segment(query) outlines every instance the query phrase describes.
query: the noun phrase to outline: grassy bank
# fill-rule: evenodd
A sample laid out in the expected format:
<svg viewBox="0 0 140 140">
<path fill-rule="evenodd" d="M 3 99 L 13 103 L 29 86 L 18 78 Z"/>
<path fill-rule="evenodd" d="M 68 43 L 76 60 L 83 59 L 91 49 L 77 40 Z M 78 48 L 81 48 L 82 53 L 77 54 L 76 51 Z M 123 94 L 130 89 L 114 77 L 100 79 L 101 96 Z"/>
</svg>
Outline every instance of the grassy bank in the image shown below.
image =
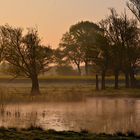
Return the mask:
<svg viewBox="0 0 140 140">
<path fill-rule="evenodd" d="M 97 78 L 94 76 L 52 76 L 40 75 L 39 78 L 41 80 L 94 80 Z M 4 80 L 13 79 L 13 77 L 9 75 L 0 75 L 0 80 Z M 106 76 L 106 80 L 114 80 L 114 76 Z M 119 78 L 119 80 L 123 80 L 126 78 L 122 75 L 120 75 Z M 27 79 L 29 78 L 20 77 L 15 78 L 18 79 Z M 135 78 L 138 80 L 140 80 L 140 75 Z M 101 78 L 100 75 L 99 78 Z"/>
<path fill-rule="evenodd" d="M 96 91 L 93 93 L 93 96 L 98 97 L 118 97 L 122 98 L 120 97 L 135 98 L 140 98 L 140 89 L 133 89 L 129 88 L 131 89 L 121 88 L 117 89 L 117 90 L 113 88 L 107 88 L 106 90 Z"/>
<path fill-rule="evenodd" d="M 98 134 L 88 133 L 87 131 L 75 132 L 69 131 L 57 132 L 53 130 L 49 130 L 47 131 L 43 130 L 40 128 L 34 128 L 24 129 L 18 130 L 14 128 L 4 129 L 6 128 L 0 128 L 0 140 L 135 140 L 140 138 L 139 136 L 137 136 L 132 132 L 128 132 L 127 134 L 123 134 L 118 132 L 117 134 L 110 135 L 102 134 Z"/>
<path fill-rule="evenodd" d="M 52 102 L 50 101 L 59 102 L 59 101 L 61 102 L 80 101 L 84 100 L 88 97 L 98 97 L 119 98 L 127 97 L 128 98 L 140 98 L 140 89 L 128 89 L 122 88 L 118 90 L 112 89 L 114 88 L 109 88 L 106 90 L 100 91 L 96 91 L 94 87 L 95 86 L 87 85 L 68 86 L 64 86 L 54 85 L 56 86 L 50 85 L 51 86 L 47 85 L 49 86 L 43 87 L 41 89 L 41 95 L 36 97 L 37 96 L 32 97 L 31 95 L 30 97 L 30 88 L 28 87 L 17 87 L 12 88 L 0 89 L 0 102 L 6 102 L 10 103 L 15 102 L 21 102 L 19 103 L 26 102 Z"/>
</svg>

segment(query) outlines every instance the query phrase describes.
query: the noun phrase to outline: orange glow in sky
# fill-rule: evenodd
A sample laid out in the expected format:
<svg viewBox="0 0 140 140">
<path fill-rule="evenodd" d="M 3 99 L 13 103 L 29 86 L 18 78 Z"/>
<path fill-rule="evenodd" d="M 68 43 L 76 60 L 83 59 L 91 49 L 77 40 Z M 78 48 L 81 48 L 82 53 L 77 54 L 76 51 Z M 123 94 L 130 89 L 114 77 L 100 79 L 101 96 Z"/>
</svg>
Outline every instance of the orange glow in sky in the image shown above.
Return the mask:
<svg viewBox="0 0 140 140">
<path fill-rule="evenodd" d="M 43 43 L 48 44 L 49 44 L 55 48 L 58 46 L 59 41 L 64 33 L 68 30 L 70 26 L 82 20 L 87 20 L 95 22 L 99 21 L 107 15 L 109 11 L 108 8 L 112 8 L 112 7 L 116 8 L 116 10 L 120 12 L 124 10 L 125 6 L 126 1 L 124 0 L 0 0 L 0 24 L 2 25 L 8 23 L 9 25 L 23 27 L 23 28 L 30 27 L 36 27 L 37 25 L 41 38 L 42 36 L 43 42 Z"/>
</svg>

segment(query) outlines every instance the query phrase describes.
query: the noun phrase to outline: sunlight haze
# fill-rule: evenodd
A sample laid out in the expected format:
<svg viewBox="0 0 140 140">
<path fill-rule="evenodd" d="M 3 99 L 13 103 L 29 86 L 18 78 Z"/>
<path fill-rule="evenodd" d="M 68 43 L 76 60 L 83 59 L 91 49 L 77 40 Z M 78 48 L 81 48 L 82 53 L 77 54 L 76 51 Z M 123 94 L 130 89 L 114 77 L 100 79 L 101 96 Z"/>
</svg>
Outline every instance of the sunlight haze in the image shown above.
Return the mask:
<svg viewBox="0 0 140 140">
<path fill-rule="evenodd" d="M 71 0 L 0 0 L 1 4 L 0 5 L 0 24 L 2 25 L 7 23 L 10 25 L 15 26 L 19 26 L 24 28 L 29 27 L 38 27 L 41 38 L 42 37 L 43 41 L 46 45 L 49 44 L 55 48 L 57 47 L 60 40 L 63 34 L 68 30 L 70 26 L 82 20 L 87 20 L 95 22 L 99 21 L 107 15 L 109 10 L 107 9 L 113 7 L 117 9 L 117 11 L 123 11 L 126 7 L 125 5 L 126 1 L 124 0 Z"/>
</svg>

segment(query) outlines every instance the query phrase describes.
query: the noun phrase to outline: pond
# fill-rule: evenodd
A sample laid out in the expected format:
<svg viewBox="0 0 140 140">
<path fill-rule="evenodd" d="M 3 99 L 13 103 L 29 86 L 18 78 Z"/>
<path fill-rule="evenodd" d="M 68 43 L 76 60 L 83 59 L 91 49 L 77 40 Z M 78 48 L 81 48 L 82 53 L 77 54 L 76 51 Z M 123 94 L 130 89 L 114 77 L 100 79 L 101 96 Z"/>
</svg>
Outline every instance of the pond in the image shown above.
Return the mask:
<svg viewBox="0 0 140 140">
<path fill-rule="evenodd" d="M 36 126 L 40 126 L 45 129 L 54 129 L 59 131 L 62 130 L 72 130 L 74 131 L 87 130 L 91 132 L 95 132 L 99 133 L 103 132 L 107 133 L 122 132 L 133 131 L 140 134 L 140 99 L 128 98 L 116 98 L 94 97 L 92 98 L 87 98 L 81 101 L 69 102 L 61 102 L 31 103 L 26 104 L 21 103 L 15 104 L 16 103 L 10 104 L 0 105 L 0 126 L 9 127 L 25 128 L 31 126 L 31 125 Z"/>
</svg>

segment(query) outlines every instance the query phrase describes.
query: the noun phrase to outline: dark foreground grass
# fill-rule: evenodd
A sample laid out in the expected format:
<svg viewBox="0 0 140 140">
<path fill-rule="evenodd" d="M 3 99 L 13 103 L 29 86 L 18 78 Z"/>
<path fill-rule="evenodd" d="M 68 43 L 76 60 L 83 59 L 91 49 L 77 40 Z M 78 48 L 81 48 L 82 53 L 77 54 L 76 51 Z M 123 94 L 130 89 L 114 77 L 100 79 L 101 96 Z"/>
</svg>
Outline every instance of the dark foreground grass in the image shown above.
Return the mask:
<svg viewBox="0 0 140 140">
<path fill-rule="evenodd" d="M 140 137 L 135 135 L 134 133 L 130 132 L 126 134 L 118 133 L 117 133 L 113 135 L 101 134 L 97 134 L 89 133 L 86 131 L 77 132 L 69 131 L 63 131 L 59 132 L 52 130 L 48 130 L 46 131 L 40 128 L 33 128 L 33 127 L 31 128 L 18 130 L 14 128 L 10 128 L 8 129 L 4 128 L 0 128 L 0 140 L 139 140 L 140 138 Z"/>
</svg>

